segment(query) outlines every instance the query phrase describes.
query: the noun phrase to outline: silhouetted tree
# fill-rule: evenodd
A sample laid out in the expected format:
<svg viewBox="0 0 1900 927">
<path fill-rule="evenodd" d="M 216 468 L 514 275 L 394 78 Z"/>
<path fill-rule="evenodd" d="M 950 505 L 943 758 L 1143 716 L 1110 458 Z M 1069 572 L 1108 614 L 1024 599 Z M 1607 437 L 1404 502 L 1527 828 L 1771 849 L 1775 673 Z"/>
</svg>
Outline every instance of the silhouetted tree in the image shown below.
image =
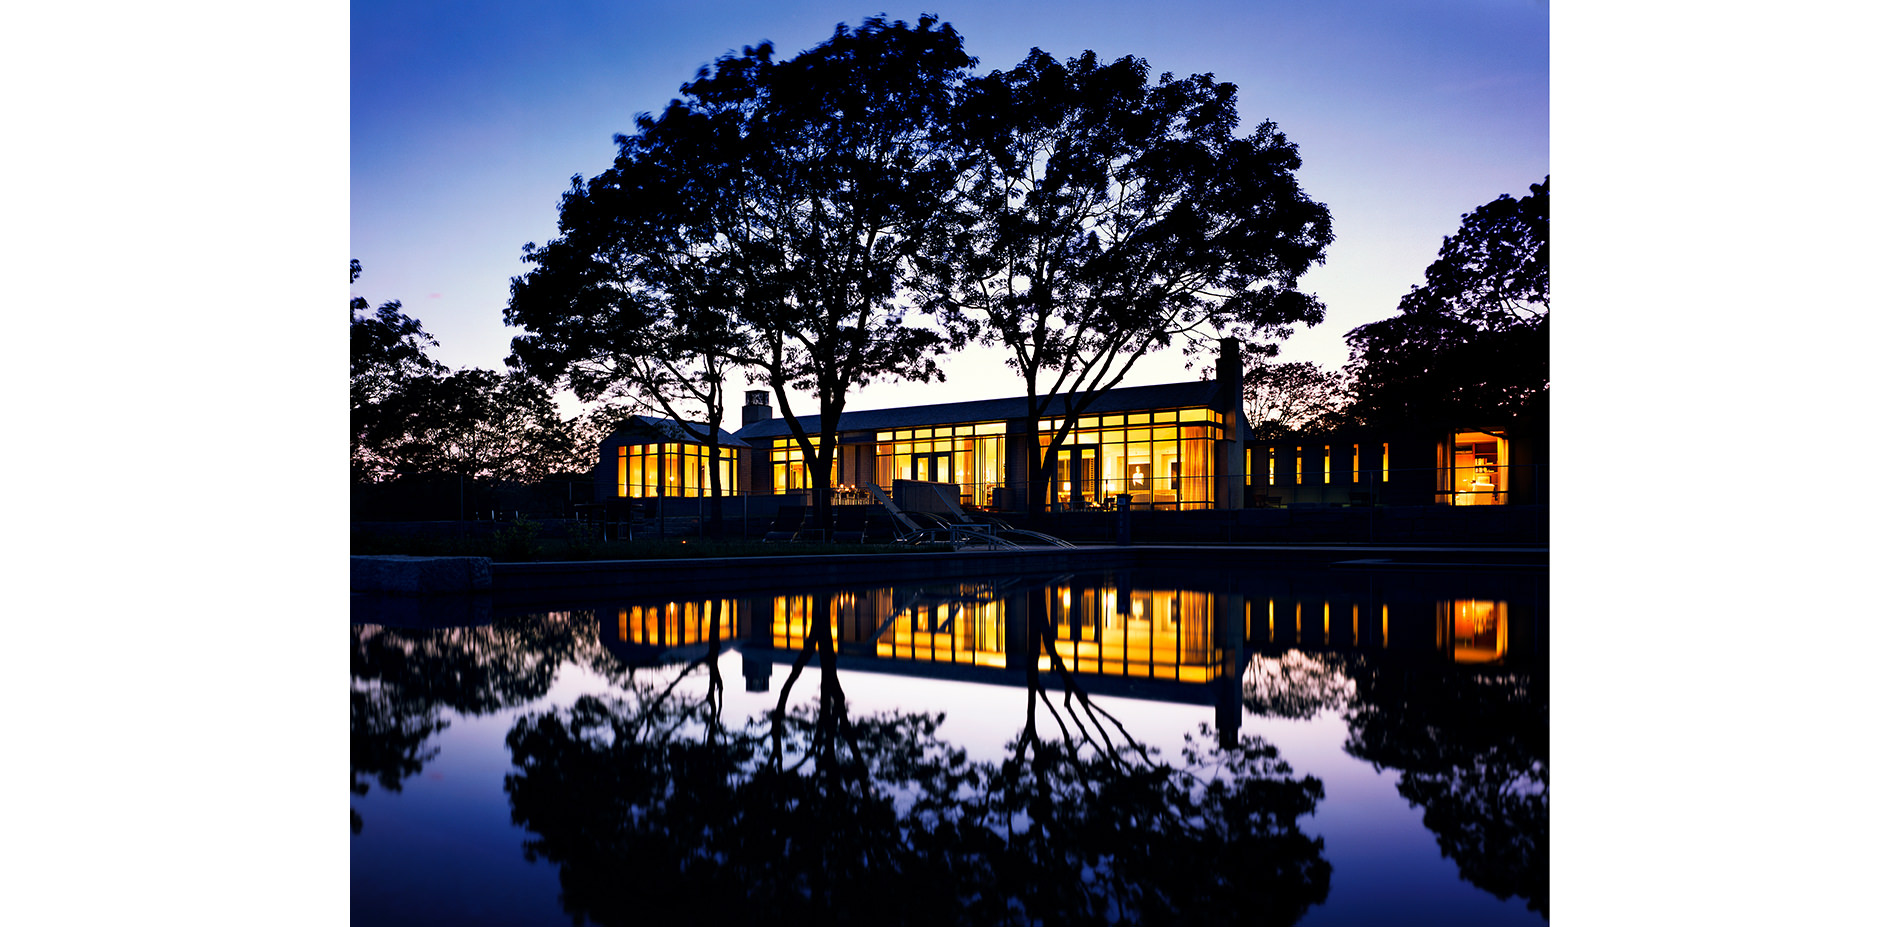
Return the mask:
<svg viewBox="0 0 1900 927">
<path fill-rule="evenodd" d="M 628 327 L 619 313 L 702 318 L 682 331 L 717 333 L 705 355 L 738 364 L 774 391 L 804 455 L 821 524 L 827 517 L 838 420 L 849 392 L 880 376 L 940 379 L 932 356 L 945 342 L 936 332 L 907 325 L 897 297 L 902 266 L 916 250 L 916 236 L 938 211 L 951 177 L 941 129 L 952 86 L 970 60 L 954 30 L 925 15 L 915 26 L 874 16 L 855 30 L 841 25 L 828 41 L 785 62 L 774 61 L 769 43 L 726 57 L 701 72 L 659 118 L 641 117 L 634 135 L 622 137 L 614 170 L 572 190 L 563 205 L 564 231 L 580 254 L 530 250 L 530 260 L 587 269 L 576 277 L 588 287 L 567 317 L 542 311 L 569 300 L 558 292 L 513 317 L 543 341 L 527 345 L 543 365 L 589 357 L 646 355 L 655 349 L 648 341 L 617 340 Z M 810 432 L 799 423 L 788 389 L 816 394 L 818 428 Z M 552 275 L 545 278 L 557 291 L 573 286 Z"/>
<path fill-rule="evenodd" d="M 385 403 L 409 381 L 440 376 L 447 368 L 427 356 L 427 348 L 438 344 L 417 320 L 402 313 L 400 300 L 387 301 L 371 314 L 367 298 L 351 297 L 351 370 L 352 476 L 360 481 L 395 472 L 398 463 L 369 436 L 387 416 Z M 360 262 L 351 259 L 351 284 L 355 283 L 362 271 Z"/>
<path fill-rule="evenodd" d="M 1243 352 L 1244 373 L 1242 383 L 1245 408 L 1254 437 L 1266 439 L 1278 438 L 1301 430 L 1325 416 L 1344 408 L 1346 397 L 1346 382 L 1342 373 L 1324 370 L 1312 362 L 1263 363 L 1257 345 L 1249 344 Z"/>
<path fill-rule="evenodd" d="M 389 301 L 370 314 L 366 298 L 351 298 L 351 356 L 352 477 L 359 482 L 373 482 L 403 476 L 459 475 L 477 480 L 531 482 L 559 473 L 591 472 L 598 434 L 580 420 L 562 418 L 547 387 L 520 376 L 509 376 L 476 367 L 452 371 L 427 356 L 427 348 L 437 344 L 417 320 L 401 313 L 400 301 Z M 352 283 L 362 271 L 359 261 L 351 260 Z"/>
<path fill-rule="evenodd" d="M 1354 381 L 1353 417 L 1369 424 L 1415 424 L 1435 426 L 1520 421 L 1541 425 L 1548 419 L 1549 178 L 1522 198 L 1503 196 L 1465 215 L 1457 233 L 1445 239 L 1437 259 L 1426 269 L 1426 281 L 1401 299 L 1398 316 L 1358 327 L 1346 336 L 1353 354 L 1347 368 Z"/>
<path fill-rule="evenodd" d="M 508 365 L 550 382 L 564 382 L 585 402 L 605 396 L 631 399 L 635 406 L 675 423 L 685 439 L 705 446 L 717 460 L 719 431 L 725 408 L 724 381 L 743 349 L 743 337 L 722 286 L 715 255 L 689 236 L 708 227 L 707 216 L 694 214 L 696 185 L 687 175 L 707 169 L 703 164 L 667 161 L 696 147 L 680 137 L 707 128 L 708 121 L 677 107 L 659 121 L 641 116 L 642 135 L 618 137 L 622 150 L 612 169 L 583 184 L 578 174 L 561 202 L 560 237 L 539 248 L 529 243 L 522 259 L 536 268 L 513 282 L 504 321 L 532 332 L 515 338 Z M 709 470 L 711 496 L 724 496 L 723 469 L 715 466 Z M 714 508 L 714 534 L 719 534 L 719 507 Z"/>
<path fill-rule="evenodd" d="M 1104 65 L 1090 51 L 1064 65 L 1035 48 L 1018 67 L 968 82 L 954 115 L 961 171 L 957 195 L 946 199 L 918 270 L 931 308 L 960 335 L 1009 348 L 1011 365 L 1024 377 L 1029 434 L 1048 416 L 1061 421 L 1054 441 L 1031 465 L 1030 505 L 1038 509 L 1046 498 L 1060 444 L 1097 395 L 1119 384 L 1136 359 L 1183 340 L 1192 348 L 1227 328 L 1260 341 L 1285 338 L 1293 325 L 1321 322 L 1324 306 L 1295 286 L 1332 240 L 1329 211 L 1306 197 L 1294 177 L 1300 154 L 1272 122 L 1262 122 L 1249 136 L 1237 137 L 1236 87 L 1204 74 L 1149 82 L 1147 62 L 1129 56 Z"/>
</svg>

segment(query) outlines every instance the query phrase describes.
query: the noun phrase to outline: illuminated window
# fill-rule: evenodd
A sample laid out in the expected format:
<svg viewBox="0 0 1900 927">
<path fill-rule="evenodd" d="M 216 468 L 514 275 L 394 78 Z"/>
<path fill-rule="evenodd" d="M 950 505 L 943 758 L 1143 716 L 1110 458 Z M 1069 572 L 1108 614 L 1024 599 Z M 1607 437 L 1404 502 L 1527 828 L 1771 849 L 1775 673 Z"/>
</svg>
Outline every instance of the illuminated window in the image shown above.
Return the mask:
<svg viewBox="0 0 1900 927">
<path fill-rule="evenodd" d="M 1454 433 L 1447 442 L 1440 445 L 1439 488 L 1442 500 L 1454 505 L 1498 505 L 1507 502 L 1508 441 L 1496 433 L 1471 431 Z"/>
<path fill-rule="evenodd" d="M 1325 445 L 1323 449 L 1322 468 L 1323 466 L 1323 482 L 1329 485 L 1332 481 L 1332 475 L 1330 445 Z"/>
<path fill-rule="evenodd" d="M 1352 481 L 1358 484 L 1361 480 L 1361 476 L 1360 445 L 1356 443 L 1352 445 Z"/>
<path fill-rule="evenodd" d="M 1296 446 L 1295 451 L 1295 484 L 1304 484 L 1303 465 L 1303 448 Z"/>
<path fill-rule="evenodd" d="M 1389 442 L 1382 444 L 1382 482 L 1389 482 L 1390 478 L 1390 457 Z"/>
<path fill-rule="evenodd" d="M 642 445 L 622 445 L 616 450 L 617 464 L 616 492 L 619 497 L 638 498 L 658 496 L 697 496 L 711 494 L 713 476 L 708 470 L 709 460 L 719 465 L 722 495 L 736 491 L 737 452 L 729 448 L 719 448 L 716 455 L 712 455 L 700 444 L 665 443 Z"/>
</svg>

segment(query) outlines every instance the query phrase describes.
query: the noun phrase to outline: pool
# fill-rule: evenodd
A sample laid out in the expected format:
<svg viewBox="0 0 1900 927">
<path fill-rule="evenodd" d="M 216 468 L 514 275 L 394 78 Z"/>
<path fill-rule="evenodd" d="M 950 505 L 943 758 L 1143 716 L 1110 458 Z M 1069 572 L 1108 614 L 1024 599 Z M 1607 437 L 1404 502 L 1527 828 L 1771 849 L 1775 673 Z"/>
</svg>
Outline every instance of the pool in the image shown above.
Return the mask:
<svg viewBox="0 0 1900 927">
<path fill-rule="evenodd" d="M 1540 571 L 1132 569 L 781 590 L 723 597 L 611 598 L 399 624 L 362 602 L 352 628 L 352 922 L 359 923 L 621 924 L 663 921 L 817 923 L 1547 923 L 1548 907 L 1547 577 Z"/>
</svg>

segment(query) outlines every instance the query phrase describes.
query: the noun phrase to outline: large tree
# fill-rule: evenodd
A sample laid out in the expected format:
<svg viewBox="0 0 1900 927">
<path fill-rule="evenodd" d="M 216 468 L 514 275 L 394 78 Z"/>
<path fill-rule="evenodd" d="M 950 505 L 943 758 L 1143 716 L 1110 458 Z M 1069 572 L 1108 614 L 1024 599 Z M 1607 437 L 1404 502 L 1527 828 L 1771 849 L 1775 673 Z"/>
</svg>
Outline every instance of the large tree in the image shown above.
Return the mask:
<svg viewBox="0 0 1900 927">
<path fill-rule="evenodd" d="M 905 265 L 945 197 L 951 175 L 943 128 L 952 88 L 971 63 L 955 30 L 922 16 L 915 27 L 876 16 L 787 61 L 775 61 L 769 43 L 723 58 L 701 72 L 659 118 L 640 118 L 635 134 L 621 137 L 615 170 L 573 190 L 563 204 L 564 236 L 591 260 L 587 285 L 640 296 L 585 305 L 553 318 L 511 307 L 509 319 L 541 337 L 564 325 L 587 330 L 590 346 L 612 345 L 628 355 L 651 355 L 655 345 L 620 337 L 629 327 L 614 315 L 658 302 L 667 311 L 705 313 L 705 328 L 722 334 L 712 354 L 746 369 L 750 378 L 772 388 L 804 455 L 820 522 L 828 516 L 837 424 L 849 392 L 880 376 L 921 379 L 939 375 L 932 359 L 945 340 L 933 331 L 908 324 L 898 294 Z M 547 339 L 541 363 L 584 358 L 583 338 Z M 793 389 L 816 396 L 817 429 L 803 428 L 791 399 Z M 597 206 L 585 238 L 569 229 L 566 215 Z M 531 248 L 529 260 L 546 264 Z"/>
<path fill-rule="evenodd" d="M 960 188 L 945 205 L 919 273 L 931 309 L 965 336 L 1009 349 L 1009 363 L 1024 377 L 1027 433 L 1036 434 L 1043 417 L 1061 421 L 1050 448 L 1029 460 L 1031 508 L 1046 499 L 1058 448 L 1097 395 L 1119 384 L 1137 359 L 1174 344 L 1201 345 L 1227 331 L 1259 342 L 1285 338 L 1295 323 L 1316 324 L 1325 308 L 1296 285 L 1332 240 L 1329 210 L 1305 196 L 1293 175 L 1301 163 L 1297 148 L 1269 121 L 1237 137 L 1236 87 L 1205 74 L 1150 81 L 1147 63 L 1129 56 L 1103 65 L 1091 51 L 1064 64 L 1037 48 L 1017 68 L 970 81 L 960 98 L 954 121 L 961 158 Z"/>
<path fill-rule="evenodd" d="M 1402 297 L 1397 316 L 1355 328 L 1347 337 L 1353 354 L 1347 369 L 1354 381 L 1353 417 L 1370 424 L 1439 426 L 1542 421 L 1547 412 L 1549 291 L 1549 178 L 1522 197 L 1503 196 L 1463 216 L 1458 232 L 1446 238 L 1436 259 L 1425 271 L 1425 281 Z"/>
</svg>

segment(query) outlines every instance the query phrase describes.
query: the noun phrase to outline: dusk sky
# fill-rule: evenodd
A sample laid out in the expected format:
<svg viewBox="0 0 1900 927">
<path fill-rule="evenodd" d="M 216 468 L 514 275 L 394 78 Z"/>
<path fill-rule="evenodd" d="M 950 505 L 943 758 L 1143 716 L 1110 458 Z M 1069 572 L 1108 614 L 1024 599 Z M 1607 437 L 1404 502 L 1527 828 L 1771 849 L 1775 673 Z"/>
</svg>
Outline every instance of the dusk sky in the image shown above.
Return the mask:
<svg viewBox="0 0 1900 927">
<path fill-rule="evenodd" d="M 351 26 L 350 251 L 366 268 L 353 291 L 376 304 L 395 298 L 441 342 L 434 356 L 451 366 L 500 367 L 514 333 L 500 320 L 524 242 L 543 242 L 555 233 L 558 199 L 573 175 L 595 176 L 611 164 L 614 133 L 631 130 L 634 113 L 661 110 L 703 63 L 768 39 L 784 59 L 879 11 L 914 23 L 919 10 L 838 2 L 578 3 L 543 5 L 485 2 L 451 4 L 403 1 L 353 4 Z M 1023 3 L 961 0 L 928 7 L 960 32 L 981 73 L 1013 67 L 1035 46 L 1065 60 L 1089 49 L 1104 58 L 1145 57 L 1154 75 L 1208 73 L 1238 86 L 1242 132 L 1271 119 L 1301 148 L 1303 189 L 1332 209 L 1337 242 L 1303 284 L 1327 304 L 1327 321 L 1286 341 L 1283 357 L 1339 369 L 1349 356 L 1342 336 L 1353 327 L 1391 315 L 1463 213 L 1502 194 L 1521 195 L 1550 173 L 1549 7 L 1539 0 L 1373 0 L 1333 4 L 1191 0 L 1172 2 Z M 1022 386 L 996 353 L 978 351 L 951 360 L 946 385 L 874 384 L 848 400 L 859 409 L 1017 394 Z M 1197 378 L 1178 357 L 1163 354 L 1141 361 L 1124 385 Z"/>
</svg>

